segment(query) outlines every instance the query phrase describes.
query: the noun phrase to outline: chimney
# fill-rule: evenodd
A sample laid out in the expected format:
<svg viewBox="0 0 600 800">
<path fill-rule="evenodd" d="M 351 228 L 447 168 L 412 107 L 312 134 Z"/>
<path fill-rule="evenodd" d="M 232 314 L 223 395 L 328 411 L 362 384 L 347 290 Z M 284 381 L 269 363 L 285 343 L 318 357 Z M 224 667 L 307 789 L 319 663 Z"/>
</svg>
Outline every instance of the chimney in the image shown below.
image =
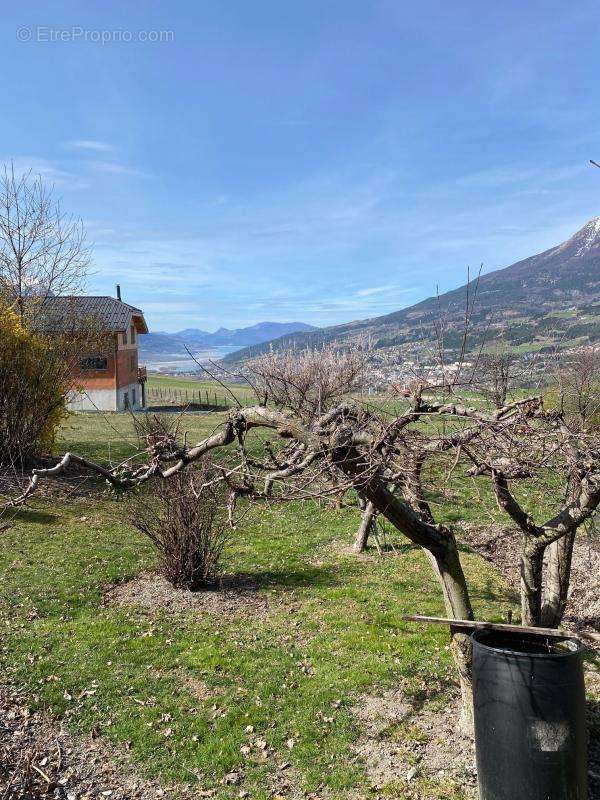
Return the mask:
<svg viewBox="0 0 600 800">
<path fill-rule="evenodd" d="M 121 301 L 121 288 L 119 284 L 117 284 L 116 287 L 116 295 L 118 300 Z"/>
</svg>

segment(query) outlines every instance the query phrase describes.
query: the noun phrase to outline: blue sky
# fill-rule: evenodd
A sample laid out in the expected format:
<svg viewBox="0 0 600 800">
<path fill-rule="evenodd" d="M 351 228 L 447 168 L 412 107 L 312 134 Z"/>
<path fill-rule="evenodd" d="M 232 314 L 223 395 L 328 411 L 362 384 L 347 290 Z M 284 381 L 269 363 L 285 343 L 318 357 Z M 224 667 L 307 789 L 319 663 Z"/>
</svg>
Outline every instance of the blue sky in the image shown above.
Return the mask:
<svg viewBox="0 0 600 800">
<path fill-rule="evenodd" d="M 467 267 L 492 270 L 556 244 L 600 212 L 600 171 L 587 166 L 588 158 L 600 159 L 600 9 L 597 2 L 398 2 L 222 0 L 218 2 L 55 2 L 4 4 L 0 26 L 2 81 L 0 160 L 35 169 L 54 184 L 65 208 L 83 217 L 94 248 L 94 273 L 87 288 L 93 293 L 111 293 L 119 281 L 126 300 L 145 309 L 152 329 L 237 327 L 265 320 L 300 320 L 322 326 L 387 313 L 465 282 Z M 141 41 L 140 31 L 165 31 L 164 42 Z M 97 41 L 104 30 L 113 41 Z"/>
</svg>

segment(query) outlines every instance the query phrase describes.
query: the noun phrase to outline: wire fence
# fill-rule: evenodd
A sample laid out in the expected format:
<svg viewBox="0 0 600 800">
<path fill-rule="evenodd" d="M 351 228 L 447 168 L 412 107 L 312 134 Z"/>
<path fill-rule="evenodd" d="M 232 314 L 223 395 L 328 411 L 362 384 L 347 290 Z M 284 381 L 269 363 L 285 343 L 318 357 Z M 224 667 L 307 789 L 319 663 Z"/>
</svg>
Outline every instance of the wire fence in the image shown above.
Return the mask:
<svg viewBox="0 0 600 800">
<path fill-rule="evenodd" d="M 167 387 L 146 387 L 147 406 L 161 405 L 191 407 L 203 410 L 227 410 L 232 404 L 231 398 L 206 390 L 184 389 Z"/>
</svg>

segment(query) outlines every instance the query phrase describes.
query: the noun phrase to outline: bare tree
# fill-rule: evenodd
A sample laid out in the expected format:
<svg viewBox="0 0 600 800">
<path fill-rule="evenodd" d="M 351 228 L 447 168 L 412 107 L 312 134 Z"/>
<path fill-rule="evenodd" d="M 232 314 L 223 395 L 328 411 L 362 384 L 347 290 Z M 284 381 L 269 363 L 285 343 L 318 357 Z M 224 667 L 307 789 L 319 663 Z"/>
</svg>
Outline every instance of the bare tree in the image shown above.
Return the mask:
<svg viewBox="0 0 600 800">
<path fill-rule="evenodd" d="M 591 346 L 579 350 L 573 353 L 566 353 L 558 361 L 556 367 L 556 383 L 558 387 L 561 408 L 567 416 L 578 421 L 583 429 L 600 428 L 600 348 Z"/>
<path fill-rule="evenodd" d="M 74 293 L 79 289 L 89 267 L 90 255 L 85 243 L 85 234 L 81 220 L 63 213 L 58 200 L 54 198 L 52 190 L 47 187 L 40 176 L 35 176 L 30 172 L 18 176 L 12 163 L 5 167 L 0 178 L 0 299 L 15 307 L 22 321 L 34 315 L 49 295 Z"/>
<path fill-rule="evenodd" d="M 251 361 L 247 367 L 254 377 L 253 385 L 263 403 L 269 402 L 280 408 L 293 412 L 309 422 L 326 411 L 342 399 L 358 391 L 367 366 L 370 350 L 360 342 L 351 347 L 342 348 L 334 342 L 316 350 L 306 349 L 302 350 L 272 351 Z"/>
<path fill-rule="evenodd" d="M 18 174 L 11 163 L 0 173 L 0 311 L 4 325 L 8 326 L 12 315 L 16 314 L 19 331 L 13 326 L 10 340 L 5 331 L 0 354 L 0 465 L 18 468 L 32 456 L 37 456 L 51 444 L 52 433 L 63 412 L 68 394 L 75 388 L 74 369 L 81 355 L 102 354 L 107 343 L 102 341 L 99 321 L 78 316 L 67 301 L 61 319 L 47 310 L 50 296 L 78 291 L 89 267 L 89 254 L 81 221 L 62 212 L 59 202 L 41 178 L 30 173 Z"/>
<path fill-rule="evenodd" d="M 499 348 L 494 351 L 485 352 L 480 355 L 477 366 L 477 373 L 475 384 L 497 409 L 506 404 L 510 389 L 514 389 L 518 373 L 516 356 L 508 350 Z"/>
<path fill-rule="evenodd" d="M 464 449 L 473 464 L 471 475 L 487 475 L 491 480 L 499 508 L 516 524 L 522 535 L 522 545 L 520 562 L 522 619 L 529 625 L 555 627 L 561 623 L 568 597 L 572 551 L 577 531 L 595 512 L 600 502 L 600 437 L 598 432 L 583 431 L 560 410 L 545 411 L 540 403 L 540 408 L 523 418 L 519 426 L 500 435 L 490 429 Z"/>
</svg>

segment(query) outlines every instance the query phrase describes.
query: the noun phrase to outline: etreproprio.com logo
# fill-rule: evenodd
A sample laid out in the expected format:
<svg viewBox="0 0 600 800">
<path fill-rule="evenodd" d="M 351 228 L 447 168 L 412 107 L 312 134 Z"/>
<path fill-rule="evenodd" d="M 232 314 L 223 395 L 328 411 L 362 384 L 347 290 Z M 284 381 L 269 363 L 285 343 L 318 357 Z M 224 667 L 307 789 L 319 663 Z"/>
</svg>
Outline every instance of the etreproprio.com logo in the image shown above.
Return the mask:
<svg viewBox="0 0 600 800">
<path fill-rule="evenodd" d="M 114 43 L 166 43 L 173 42 L 175 37 L 174 30 L 162 30 L 100 29 L 88 29 L 81 26 L 72 26 L 68 28 L 54 28 L 50 26 L 22 26 L 16 30 L 16 39 L 21 42 L 60 43 L 80 42 L 104 45 Z"/>
</svg>

